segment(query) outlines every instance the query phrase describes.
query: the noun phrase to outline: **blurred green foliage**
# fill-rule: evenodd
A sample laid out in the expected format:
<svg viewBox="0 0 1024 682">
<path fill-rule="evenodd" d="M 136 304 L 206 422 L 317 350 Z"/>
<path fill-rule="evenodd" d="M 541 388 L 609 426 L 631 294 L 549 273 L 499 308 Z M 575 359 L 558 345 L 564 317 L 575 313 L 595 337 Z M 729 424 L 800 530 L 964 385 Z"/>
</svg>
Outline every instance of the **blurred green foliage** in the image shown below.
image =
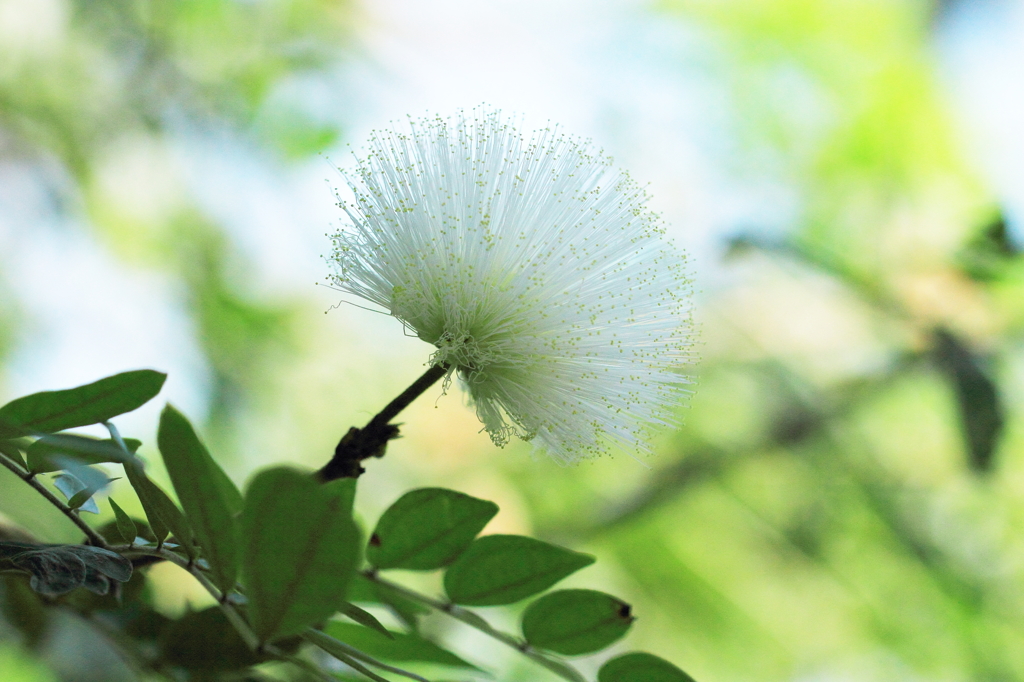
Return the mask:
<svg viewBox="0 0 1024 682">
<path fill-rule="evenodd" d="M 42 170 L 50 190 L 80 224 L 90 227 L 108 248 L 130 262 L 169 272 L 184 284 L 198 334 L 213 372 L 212 400 L 214 423 L 235 416 L 246 396 L 257 393 L 271 353 L 288 349 L 295 332 L 292 311 L 297 302 L 274 305 L 247 297 L 237 275 L 247 268 L 221 227 L 170 172 L 160 175 L 161 167 L 169 166 L 174 146 L 190 133 L 227 129 L 253 145 L 289 159 L 316 153 L 337 136 L 336 128 L 317 121 L 297 100 L 280 96 L 279 90 L 296 78 L 329 73 L 347 47 L 353 9 L 347 0 L 271 0 L 256 2 L 225 0 L 101 0 L 97 1 L 45 0 L 30 7 L 7 4 L 0 60 L 0 158 Z M 133 174 L 143 171 L 143 187 L 131 183 Z M 0 351 L 9 348 L 8 334 L 0 334 Z"/>
<path fill-rule="evenodd" d="M 540 538 L 586 548 L 610 566 L 605 581 L 633 605 L 632 645 L 657 651 L 701 680 L 906 679 L 1024 680 L 1024 623 L 1022 406 L 1024 265 L 993 197 L 968 162 L 938 85 L 930 42 L 934 6 L 923 0 L 664 0 L 653 10 L 709 46 L 702 65 L 729 93 L 726 124 L 737 142 L 719 161 L 738 179 L 775 181 L 799 198 L 787 231 L 768 238 L 759 224 L 737 226 L 726 256 L 727 283 L 699 301 L 704 337 L 698 384 L 680 432 L 667 435 L 651 470 L 604 460 L 565 470 L 509 451 L 459 460 L 466 479 L 494 467 Z M 223 428 L 242 412 L 296 338 L 302 303 L 274 306 L 248 299 L 232 279 L 240 259 L 221 227 L 186 195 L 140 211 L 111 188 L 106 169 L 141 155 L 159 163 L 180 122 L 228 127 L 288 160 L 317 149 L 339 133 L 273 93 L 290 76 L 328 69 L 344 47 L 354 16 L 346 2 L 192 2 L 50 2 L 62 14 L 52 40 L 0 60 L 0 155 L 43 168 L 56 190 L 110 248 L 133 262 L 169 271 L 186 286 L 198 333 L 215 374 L 212 428 Z M 22 312 L 0 289 L 0 353 L 8 349 Z M 297 451 L 323 451 L 338 434 L 290 434 Z M 378 475 L 433 482 L 452 473 L 436 462 L 437 471 Z M 0 659 L 31 669 L 24 656 L 4 647 Z M 6 510 L 23 502 L 13 488 L 0 505 Z M 536 679 L 535 669 L 523 669 L 519 679 Z"/>
</svg>

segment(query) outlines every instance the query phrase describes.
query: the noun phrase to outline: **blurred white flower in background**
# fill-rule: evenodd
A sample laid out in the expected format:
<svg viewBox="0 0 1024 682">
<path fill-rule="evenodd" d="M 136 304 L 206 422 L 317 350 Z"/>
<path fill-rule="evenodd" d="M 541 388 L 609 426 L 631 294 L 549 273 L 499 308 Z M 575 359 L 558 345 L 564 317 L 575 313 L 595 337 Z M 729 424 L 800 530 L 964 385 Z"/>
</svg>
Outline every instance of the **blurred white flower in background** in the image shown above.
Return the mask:
<svg viewBox="0 0 1024 682">
<path fill-rule="evenodd" d="M 647 194 L 626 173 L 613 169 L 611 159 L 553 127 L 524 135 L 498 111 L 477 110 L 447 118 L 412 119 L 404 130 L 375 131 L 369 139 L 369 151 L 345 177 L 355 199 L 341 204 L 352 223 L 333 235 L 333 284 L 382 307 L 436 349 L 429 361 L 456 369 L 494 443 L 504 446 L 513 434 L 526 440 L 537 438 L 555 458 L 565 463 L 608 451 L 614 442 L 636 453 L 650 452 L 651 426 L 671 423 L 689 382 L 681 370 L 692 354 L 691 287 L 684 254 L 666 240 L 659 216 L 646 208 Z"/>
</svg>

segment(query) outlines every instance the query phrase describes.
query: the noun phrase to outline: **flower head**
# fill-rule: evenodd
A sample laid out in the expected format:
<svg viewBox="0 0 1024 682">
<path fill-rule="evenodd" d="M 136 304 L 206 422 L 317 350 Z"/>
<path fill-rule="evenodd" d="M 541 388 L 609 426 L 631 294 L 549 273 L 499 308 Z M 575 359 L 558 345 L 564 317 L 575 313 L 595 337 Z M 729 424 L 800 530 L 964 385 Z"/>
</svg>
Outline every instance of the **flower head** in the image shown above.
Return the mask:
<svg viewBox="0 0 1024 682">
<path fill-rule="evenodd" d="M 646 208 L 647 194 L 626 174 L 613 168 L 610 159 L 554 128 L 523 134 L 497 111 L 411 121 L 407 129 L 373 132 L 367 153 L 345 177 L 355 199 L 341 204 L 352 223 L 333 235 L 334 284 L 380 306 L 435 348 L 429 362 L 456 369 L 494 443 L 504 446 L 512 436 L 539 440 L 556 459 L 567 462 L 605 451 L 615 442 L 633 451 L 647 452 L 651 425 L 669 422 L 687 381 L 679 370 L 691 347 L 690 286 L 683 255 L 665 239 L 659 217 Z"/>
</svg>

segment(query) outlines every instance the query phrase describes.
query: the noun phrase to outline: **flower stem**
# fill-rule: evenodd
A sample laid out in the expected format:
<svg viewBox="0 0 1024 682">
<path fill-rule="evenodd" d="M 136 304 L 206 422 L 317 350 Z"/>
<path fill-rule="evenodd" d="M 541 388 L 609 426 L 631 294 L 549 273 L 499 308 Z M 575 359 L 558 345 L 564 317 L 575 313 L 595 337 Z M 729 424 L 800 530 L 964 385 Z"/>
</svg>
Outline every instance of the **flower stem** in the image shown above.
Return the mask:
<svg viewBox="0 0 1024 682">
<path fill-rule="evenodd" d="M 412 384 L 386 406 L 362 428 L 351 427 L 336 447 L 334 455 L 330 461 L 315 474 L 323 483 L 342 478 L 357 478 L 365 471 L 359 462 L 370 457 L 383 457 L 388 440 L 398 437 L 399 426 L 388 423 L 414 400 L 449 372 L 450 366 L 441 363 L 432 366 Z"/>
<path fill-rule="evenodd" d="M 104 538 L 81 519 L 77 512 L 59 499 L 37 480 L 36 476 L 22 467 L 6 455 L 0 452 L 0 463 L 40 493 L 44 498 L 58 509 L 83 531 L 92 545 L 103 548 L 110 548 Z"/>
</svg>

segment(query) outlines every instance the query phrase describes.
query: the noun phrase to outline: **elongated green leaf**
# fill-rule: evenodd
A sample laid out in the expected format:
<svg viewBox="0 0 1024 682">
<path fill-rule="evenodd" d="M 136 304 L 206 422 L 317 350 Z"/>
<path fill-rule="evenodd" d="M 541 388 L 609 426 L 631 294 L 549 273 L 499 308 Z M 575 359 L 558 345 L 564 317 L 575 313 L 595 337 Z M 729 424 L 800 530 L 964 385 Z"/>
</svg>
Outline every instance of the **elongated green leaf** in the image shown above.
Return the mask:
<svg viewBox="0 0 1024 682">
<path fill-rule="evenodd" d="M 669 662 L 651 654 L 640 652 L 635 652 L 620 656 L 605 663 L 598 673 L 598 682 L 696 682 L 690 676 Z"/>
<path fill-rule="evenodd" d="M 0 452 L 17 463 L 23 468 L 27 470 L 27 464 L 23 455 L 21 443 L 15 440 L 0 440 Z"/>
<path fill-rule="evenodd" d="M 391 633 L 381 624 L 379 620 L 370 613 L 359 607 L 349 602 L 345 602 L 338 611 L 347 617 L 361 625 L 375 630 L 388 638 L 392 638 Z"/>
<path fill-rule="evenodd" d="M 530 605 L 523 615 L 522 630 L 525 638 L 531 645 L 565 655 L 576 655 L 590 653 L 604 648 L 625 635 L 634 620 L 629 605 L 613 596 L 598 591 L 582 589 L 556 591 L 542 597 Z"/>
<path fill-rule="evenodd" d="M 28 435 L 38 432 L 49 433 L 102 422 L 138 408 L 159 393 L 166 378 L 165 374 L 151 370 L 136 370 L 115 375 L 73 389 L 41 392 L 17 399 L 0 408 L 0 438 Z"/>
<path fill-rule="evenodd" d="M 128 516 L 114 500 L 111 498 L 108 500 L 114 512 L 117 530 L 126 543 L 130 544 L 133 543 L 138 535 L 138 530 L 136 525 L 132 519 Z"/>
<path fill-rule="evenodd" d="M 359 532 L 336 489 L 318 484 L 311 475 L 289 468 L 281 467 L 266 470 L 258 474 L 249 484 L 241 517 L 242 565 L 248 600 L 248 615 L 254 631 L 261 641 L 299 633 L 306 627 L 325 619 L 343 607 L 347 590 L 360 558 Z"/>
<path fill-rule="evenodd" d="M 78 466 L 108 463 L 123 463 L 130 460 L 142 444 L 140 440 L 125 437 L 124 442 L 131 454 L 127 456 L 119 445 L 111 439 L 97 439 L 76 434 L 61 434 L 44 435 L 33 443 L 26 451 L 28 464 L 33 473 L 42 473 L 67 469 L 71 466 Z"/>
<path fill-rule="evenodd" d="M 243 505 L 243 498 L 241 493 L 235 484 L 223 469 L 214 461 L 213 475 L 216 483 L 220 490 L 224 500 L 233 516 L 235 516 L 241 512 Z"/>
<path fill-rule="evenodd" d="M 236 523 L 223 482 L 227 478 L 198 438 L 188 420 L 171 405 L 167 405 L 161 415 L 158 433 L 158 445 L 179 500 L 204 556 L 210 565 L 213 581 L 224 593 L 233 590 L 237 579 L 239 562 Z"/>
<path fill-rule="evenodd" d="M 87 465 L 109 462 L 124 463 L 128 458 L 120 446 L 111 439 L 102 440 L 76 434 L 52 434 L 41 437 L 29 446 L 26 453 L 28 468 L 33 473 L 42 473 L 67 469 L 70 462 Z M 135 439 L 127 438 L 123 440 L 132 453 L 136 452 L 142 443 Z"/>
<path fill-rule="evenodd" d="M 399 568 L 415 570 L 430 570 L 440 568 L 454 561 L 472 542 L 475 537 L 498 511 L 496 504 L 454 491 L 441 488 L 425 488 L 408 492 L 392 505 L 381 517 L 370 539 L 367 551 L 367 561 L 379 568 Z"/>
<path fill-rule="evenodd" d="M 192 539 L 192 531 L 183 513 L 164 491 L 146 476 L 142 467 L 141 461 L 137 459 L 123 465 L 129 481 L 139 497 L 157 541 L 162 542 L 169 532 L 173 534 L 176 541 L 189 556 L 194 558 L 197 554 Z"/>
<path fill-rule="evenodd" d="M 556 546 L 528 537 L 512 535 L 492 535 L 477 539 L 448 569 L 444 578 L 444 587 L 449 597 L 454 603 L 481 606 L 510 604 L 543 591 L 568 575 L 595 562 L 593 557 Z"/>
<path fill-rule="evenodd" d="M 359 625 L 334 621 L 328 624 L 323 630 L 326 634 L 348 644 L 373 657 L 394 662 L 417 662 L 436 663 L 456 667 L 475 669 L 480 669 L 419 635 L 399 632 L 391 632 L 391 639 L 377 632 Z"/>
</svg>

